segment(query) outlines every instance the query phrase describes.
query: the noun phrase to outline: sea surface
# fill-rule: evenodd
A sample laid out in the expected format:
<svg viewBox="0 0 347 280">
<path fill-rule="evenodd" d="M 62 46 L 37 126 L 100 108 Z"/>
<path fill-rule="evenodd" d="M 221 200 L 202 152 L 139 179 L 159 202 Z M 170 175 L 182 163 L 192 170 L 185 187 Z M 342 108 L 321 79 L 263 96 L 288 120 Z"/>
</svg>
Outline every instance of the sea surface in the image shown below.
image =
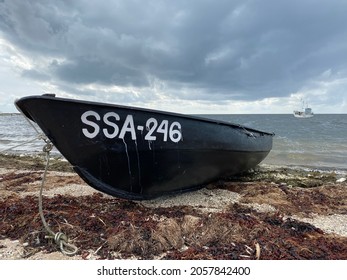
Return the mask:
<svg viewBox="0 0 347 280">
<path fill-rule="evenodd" d="M 224 115 L 201 115 L 204 117 L 226 121 L 243 125 L 248 127 L 275 133 L 273 144 L 273 148 L 268 156 L 263 162 L 264 164 L 286 166 L 305 167 L 322 170 L 347 170 L 347 114 L 320 114 L 308 119 L 300 119 L 296 118 L 292 115 L 282 114 L 270 114 L 266 115 L 246 114 L 242 115 L 226 114 Z M 29 125 L 22 115 L 16 114 L 0 114 L 0 153 L 35 154 L 41 152 L 44 142 L 41 140 L 36 140 L 32 143 L 24 144 L 29 140 L 34 139 L 37 134 L 35 130 Z M 3 151 L 15 146 L 19 146 L 9 151 Z M 58 150 L 53 150 L 52 154 L 59 154 Z"/>
</svg>

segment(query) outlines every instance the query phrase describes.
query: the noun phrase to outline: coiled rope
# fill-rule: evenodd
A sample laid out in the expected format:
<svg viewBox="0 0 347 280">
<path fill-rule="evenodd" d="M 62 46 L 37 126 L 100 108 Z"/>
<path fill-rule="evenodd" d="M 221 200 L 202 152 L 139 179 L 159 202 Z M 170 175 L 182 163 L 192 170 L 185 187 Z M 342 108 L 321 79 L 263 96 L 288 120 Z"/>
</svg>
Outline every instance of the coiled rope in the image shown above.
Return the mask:
<svg viewBox="0 0 347 280">
<path fill-rule="evenodd" d="M 43 213 L 42 198 L 43 189 L 45 184 L 50 158 L 50 152 L 53 148 L 53 144 L 47 139 L 45 141 L 46 143 L 43 148 L 43 152 L 45 153 L 46 159 L 46 164 L 41 184 L 39 196 L 39 211 L 40 217 L 44 227 L 49 234 L 50 235 L 45 237 L 47 238 L 54 239 L 55 243 L 59 246 L 61 252 L 66 255 L 71 256 L 76 254 L 78 250 L 78 248 L 74 245 L 69 243 L 67 237 L 64 233 L 60 232 L 54 233 L 52 229 L 49 226 L 46 221 Z"/>
<path fill-rule="evenodd" d="M 59 247 L 61 252 L 66 255 L 71 256 L 75 255 L 79 249 L 74 245 L 69 243 L 68 238 L 64 233 L 60 232 L 55 233 L 49 226 L 46 221 L 43 212 L 43 200 L 42 196 L 45 183 L 50 160 L 50 153 L 53 147 L 53 145 L 49 139 L 37 129 L 15 103 L 15 105 L 19 112 L 23 115 L 26 120 L 34 129 L 37 133 L 36 137 L 28 141 L 12 147 L 4 149 L 5 150 L 0 150 L 0 153 L 11 150 L 25 144 L 27 144 L 39 139 L 41 139 L 46 142 L 43 147 L 43 151 L 45 154 L 46 164 L 41 184 L 39 195 L 39 212 L 41 220 L 46 231 L 48 232 L 49 236 L 46 237 L 54 240 Z"/>
</svg>

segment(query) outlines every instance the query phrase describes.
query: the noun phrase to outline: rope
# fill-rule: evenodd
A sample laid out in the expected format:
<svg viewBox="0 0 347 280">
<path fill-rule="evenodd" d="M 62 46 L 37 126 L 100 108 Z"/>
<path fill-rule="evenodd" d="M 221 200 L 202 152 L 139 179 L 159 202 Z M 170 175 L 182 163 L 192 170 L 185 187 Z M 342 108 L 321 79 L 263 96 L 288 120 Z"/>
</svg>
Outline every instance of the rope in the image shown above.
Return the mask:
<svg viewBox="0 0 347 280">
<path fill-rule="evenodd" d="M 1 153 L 14 149 L 23 145 L 28 144 L 37 140 L 40 139 L 44 140 L 45 142 L 47 141 L 47 137 L 41 132 L 39 130 L 29 119 L 24 113 L 17 105 L 16 102 L 14 104 L 17 109 L 22 115 L 24 118 L 32 128 L 36 131 L 37 135 L 36 137 L 23 143 L 17 145 L 12 147 L 1 150 L 0 149 L 0 153 Z"/>
<path fill-rule="evenodd" d="M 59 246 L 61 252 L 66 255 L 71 256 L 77 254 L 78 248 L 74 245 L 69 243 L 67 237 L 64 233 L 60 232 L 55 233 L 49 226 L 46 221 L 43 213 L 42 198 L 43 189 L 45 184 L 47 172 L 48 170 L 50 158 L 50 153 L 53 147 L 53 145 L 49 139 L 37 129 L 29 119 L 23 112 L 15 103 L 15 105 L 18 110 L 33 129 L 37 132 L 37 136 L 34 138 L 18 145 L 2 150 L 0 150 L 0 153 L 11 150 L 18 147 L 32 142 L 36 140 L 41 139 L 46 143 L 43 148 L 43 152 L 45 153 L 46 159 L 46 164 L 41 184 L 39 195 L 39 211 L 40 217 L 44 227 L 49 234 L 46 238 L 54 239 L 55 243 Z"/>
<path fill-rule="evenodd" d="M 44 227 L 49 234 L 50 235 L 45 237 L 48 238 L 54 239 L 55 242 L 59 247 L 62 253 L 69 256 L 75 255 L 77 253 L 78 249 L 75 245 L 69 243 L 67 237 L 64 233 L 60 232 L 54 233 L 53 231 L 48 225 L 43 214 L 42 199 L 43 188 L 46 180 L 46 177 L 48 169 L 50 157 L 49 156 L 51 151 L 53 147 L 53 144 L 48 140 L 46 140 L 46 143 L 43 148 L 43 152 L 45 152 L 46 158 L 46 164 L 41 185 L 39 196 L 39 213 Z"/>
<path fill-rule="evenodd" d="M 34 125 L 30 120 L 24 113 L 17 105 L 15 101 L 14 104 L 17 110 L 21 113 L 24 118 L 32 128 L 36 131 L 38 135 L 42 135 L 41 133 Z"/>
<path fill-rule="evenodd" d="M 0 149 L 0 153 L 3 153 L 16 148 L 26 144 L 28 144 L 35 141 L 39 139 L 43 139 L 44 141 L 45 137 L 41 134 L 38 135 L 34 138 L 25 142 L 12 147 L 1 150 Z"/>
<path fill-rule="evenodd" d="M 245 132 L 247 136 L 251 137 L 256 138 L 256 137 L 253 133 L 248 131 L 245 127 L 241 126 L 242 128 Z"/>
</svg>

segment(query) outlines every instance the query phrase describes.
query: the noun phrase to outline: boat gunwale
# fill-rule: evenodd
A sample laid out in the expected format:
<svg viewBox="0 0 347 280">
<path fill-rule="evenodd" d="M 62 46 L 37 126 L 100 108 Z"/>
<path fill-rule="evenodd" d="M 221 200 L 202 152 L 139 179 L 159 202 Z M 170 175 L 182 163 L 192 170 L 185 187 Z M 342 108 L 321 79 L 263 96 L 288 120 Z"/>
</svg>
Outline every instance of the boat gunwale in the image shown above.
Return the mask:
<svg viewBox="0 0 347 280">
<path fill-rule="evenodd" d="M 59 101 L 71 103 L 82 104 L 97 106 L 102 107 L 101 106 L 118 108 L 128 110 L 134 110 L 149 113 L 151 112 L 162 115 L 166 115 L 204 122 L 206 122 L 220 125 L 224 125 L 242 129 L 244 129 L 248 132 L 254 132 L 270 136 L 274 136 L 276 134 L 273 132 L 268 132 L 248 127 L 243 125 L 230 122 L 192 115 L 190 115 L 179 113 L 154 109 L 150 109 L 141 107 L 122 105 L 111 103 L 100 102 L 68 98 L 58 97 L 52 94 L 44 94 L 42 95 L 36 95 L 26 96 L 19 99 L 14 102 L 16 103 L 21 100 L 32 99 L 42 99 L 55 101 Z M 32 119 L 30 115 L 25 112 L 23 112 L 26 116 Z"/>
</svg>

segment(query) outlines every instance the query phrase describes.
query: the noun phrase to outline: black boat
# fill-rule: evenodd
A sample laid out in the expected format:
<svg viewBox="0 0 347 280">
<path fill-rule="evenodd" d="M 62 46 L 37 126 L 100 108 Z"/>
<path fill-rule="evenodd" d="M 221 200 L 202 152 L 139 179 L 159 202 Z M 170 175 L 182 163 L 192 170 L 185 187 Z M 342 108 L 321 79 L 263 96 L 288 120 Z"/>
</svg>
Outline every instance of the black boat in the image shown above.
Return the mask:
<svg viewBox="0 0 347 280">
<path fill-rule="evenodd" d="M 72 165 L 77 173 L 91 186 L 98 190 L 114 196 L 135 200 L 148 199 L 163 195 L 197 189 L 210 182 L 224 176 L 228 176 L 240 173 L 256 166 L 267 156 L 271 149 L 273 134 L 226 122 L 179 114 L 139 108 L 59 98 L 54 95 L 27 96 L 16 101 L 16 105 L 26 116 L 37 124 L 60 152 Z"/>
</svg>

